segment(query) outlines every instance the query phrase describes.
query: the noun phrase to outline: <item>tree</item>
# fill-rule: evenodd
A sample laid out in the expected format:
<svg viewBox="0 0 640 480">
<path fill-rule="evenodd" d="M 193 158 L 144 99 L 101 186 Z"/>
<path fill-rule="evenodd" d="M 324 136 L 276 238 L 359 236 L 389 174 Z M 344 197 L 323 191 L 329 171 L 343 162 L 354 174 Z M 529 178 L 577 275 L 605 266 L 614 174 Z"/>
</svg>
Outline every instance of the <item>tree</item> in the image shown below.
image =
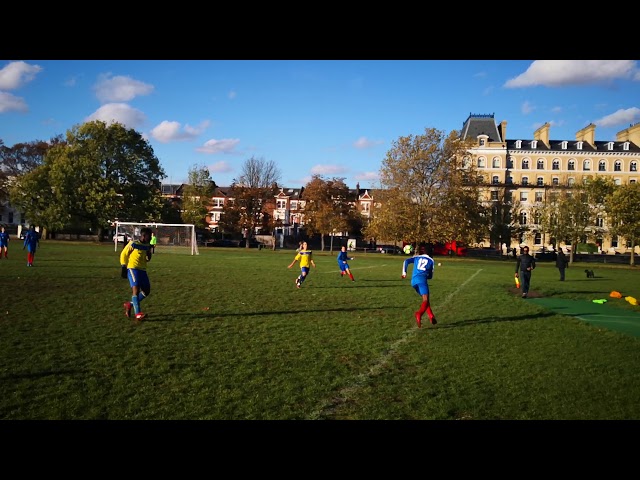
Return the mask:
<svg viewBox="0 0 640 480">
<path fill-rule="evenodd" d="M 487 228 L 487 217 L 480 201 L 479 180 L 469 155 L 469 144 L 460 139 L 458 132 L 453 131 L 447 136 L 441 131 L 431 128 L 425 130 L 423 135 L 400 137 L 386 154 L 380 173 L 381 188 L 378 196 L 381 204 L 365 231 L 369 237 L 401 239 L 418 243 L 451 240 L 472 241 Z"/>
<path fill-rule="evenodd" d="M 215 182 L 211 179 L 209 170 L 205 165 L 199 166 L 194 165 L 188 172 L 188 183 L 184 189 L 182 197 L 182 210 L 181 217 L 184 223 L 193 224 L 197 227 L 204 228 L 206 227 L 205 217 L 209 211 L 211 199 L 214 194 L 216 186 Z"/>
<path fill-rule="evenodd" d="M 354 217 L 358 213 L 349 199 L 349 189 L 342 178 L 325 179 L 320 175 L 313 175 L 311 180 L 305 185 L 305 226 L 309 235 L 320 234 L 321 238 L 321 251 L 324 251 L 324 235 L 329 234 L 333 235 L 337 232 L 345 232 L 354 221 Z M 333 236 L 330 249 L 333 250 Z"/>
<path fill-rule="evenodd" d="M 263 228 L 266 217 L 268 204 L 273 198 L 277 189 L 281 174 L 273 161 L 268 161 L 262 158 L 251 157 L 245 161 L 242 167 L 240 177 L 232 181 L 230 197 L 234 200 L 224 205 L 220 224 L 231 231 L 241 230 L 246 238 L 245 247 L 249 248 L 250 240 L 256 229 Z M 235 220 L 234 225 L 230 223 Z"/>
<path fill-rule="evenodd" d="M 160 192 L 161 180 L 165 175 L 150 145 L 139 133 L 118 123 L 108 126 L 105 122 L 93 121 L 76 126 L 67 132 L 66 141 L 52 146 L 45 155 L 43 164 L 18 178 L 11 190 L 12 203 L 23 210 L 29 218 L 36 219 L 38 224 L 51 229 L 61 229 L 73 222 L 81 222 L 98 233 L 99 239 L 103 237 L 103 229 L 116 219 L 128 221 L 159 221 L 163 203 Z"/>
<path fill-rule="evenodd" d="M 606 197 L 605 202 L 609 222 L 611 226 L 610 230 L 613 235 L 618 235 L 623 237 L 631 242 L 630 266 L 635 266 L 634 254 L 634 250 L 640 236 L 640 210 L 638 207 L 640 204 L 640 184 L 636 183 L 616 186 L 614 191 Z"/>
</svg>

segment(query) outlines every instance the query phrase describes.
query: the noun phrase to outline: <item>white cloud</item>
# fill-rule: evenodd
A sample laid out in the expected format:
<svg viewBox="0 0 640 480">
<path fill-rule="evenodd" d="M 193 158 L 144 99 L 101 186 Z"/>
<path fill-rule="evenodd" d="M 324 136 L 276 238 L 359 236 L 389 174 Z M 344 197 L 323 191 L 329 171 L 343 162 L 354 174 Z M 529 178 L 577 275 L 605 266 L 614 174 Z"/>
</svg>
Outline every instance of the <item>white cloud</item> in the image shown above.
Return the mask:
<svg viewBox="0 0 640 480">
<path fill-rule="evenodd" d="M 111 73 L 99 75 L 97 83 L 93 87 L 96 93 L 97 98 L 101 103 L 110 102 L 126 102 L 131 100 L 137 96 L 146 95 L 150 94 L 155 88 L 151 85 L 135 80 L 127 76 L 119 76 L 111 77 Z"/>
<path fill-rule="evenodd" d="M 322 175 L 335 175 L 345 173 L 348 169 L 341 165 L 332 165 L 326 164 L 328 165 L 315 165 L 311 170 L 311 174 Z"/>
<path fill-rule="evenodd" d="M 562 111 L 562 107 L 558 106 L 554 107 L 551 110 L 552 113 L 560 113 Z"/>
<path fill-rule="evenodd" d="M 595 121 L 594 123 L 598 126 L 603 127 L 611 127 L 622 126 L 634 123 L 640 118 L 640 108 L 634 107 L 627 109 L 620 109 L 613 113 Z"/>
<path fill-rule="evenodd" d="M 531 102 L 527 101 L 525 101 L 521 106 L 521 112 L 525 115 L 530 114 L 535 108 Z"/>
<path fill-rule="evenodd" d="M 4 92 L 0 92 L 0 113 L 3 113 L 11 111 L 26 112 L 28 111 L 28 107 L 26 103 L 23 98 L 15 96 L 9 93 Z"/>
<path fill-rule="evenodd" d="M 228 98 L 231 100 L 235 99 L 237 95 L 237 92 L 233 91 L 230 91 L 228 94 Z"/>
<path fill-rule="evenodd" d="M 504 86 L 508 88 L 515 88 L 539 86 L 556 87 L 579 85 L 606 84 L 618 79 L 640 80 L 640 73 L 635 60 L 537 60 L 530 65 L 526 72 L 508 80 Z"/>
<path fill-rule="evenodd" d="M 205 142 L 203 146 L 196 149 L 196 151 L 203 153 L 210 154 L 214 154 L 223 153 L 227 154 L 234 153 L 236 146 L 240 143 L 240 139 L 224 139 L 220 140 L 212 139 Z"/>
<path fill-rule="evenodd" d="M 19 88 L 33 80 L 35 77 L 43 68 L 38 65 L 31 65 L 21 61 L 16 61 L 10 63 L 0 70 L 0 90 L 14 90 Z"/>
<path fill-rule="evenodd" d="M 85 119 L 85 121 L 101 120 L 109 124 L 119 122 L 128 128 L 137 129 L 142 126 L 146 119 L 146 116 L 140 111 L 132 107 L 125 103 L 111 103 L 102 106 L 92 114 Z"/>
<path fill-rule="evenodd" d="M 233 171 L 233 167 L 231 165 L 224 161 L 220 161 L 213 164 L 207 167 L 211 173 L 229 173 Z"/>
<path fill-rule="evenodd" d="M 354 175 L 354 178 L 359 181 L 375 182 L 379 180 L 379 172 L 363 172 L 358 174 Z"/>
<path fill-rule="evenodd" d="M 196 139 L 209 125 L 210 121 L 205 121 L 196 127 L 193 127 L 187 124 L 185 125 L 183 130 L 181 131 L 182 125 L 178 122 L 163 121 L 151 130 L 150 135 L 153 138 L 163 143 L 167 143 L 177 141 L 186 141 Z"/>
<path fill-rule="evenodd" d="M 63 82 L 63 85 L 67 87 L 74 87 L 77 83 L 77 78 L 76 76 L 72 76 Z"/>
<path fill-rule="evenodd" d="M 370 148 L 383 143 L 383 142 L 378 140 L 376 141 L 367 139 L 366 137 L 361 137 L 353 143 L 353 146 L 358 149 L 365 149 Z"/>
</svg>

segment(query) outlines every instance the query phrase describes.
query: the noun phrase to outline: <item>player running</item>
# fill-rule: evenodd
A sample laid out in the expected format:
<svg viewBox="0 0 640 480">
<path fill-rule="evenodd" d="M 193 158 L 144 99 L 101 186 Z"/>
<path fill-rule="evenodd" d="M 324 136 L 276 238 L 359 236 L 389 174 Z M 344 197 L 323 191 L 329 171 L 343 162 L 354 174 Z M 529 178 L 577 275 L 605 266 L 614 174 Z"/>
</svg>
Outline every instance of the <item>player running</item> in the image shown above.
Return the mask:
<svg viewBox="0 0 640 480">
<path fill-rule="evenodd" d="M 408 265 L 413 263 L 413 271 L 411 281 L 411 285 L 415 290 L 422 297 L 422 301 L 420 309 L 414 313 L 418 328 L 421 328 L 422 315 L 426 312 L 432 325 L 436 325 L 437 321 L 431 309 L 429 298 L 429 289 L 428 280 L 432 278 L 435 265 L 434 261 L 426 252 L 425 248 L 422 244 L 418 249 L 416 255 L 410 258 L 405 259 L 403 263 L 402 274 L 402 279 L 406 278 Z"/>
<path fill-rule="evenodd" d="M 337 261 L 339 268 L 341 272 L 341 276 L 344 277 L 345 274 L 348 274 L 351 280 L 351 281 L 355 281 L 354 277 L 351 272 L 349 265 L 347 262 L 349 260 L 353 260 L 355 257 L 348 257 L 345 246 L 341 246 L 341 251 L 337 257 Z"/>
<path fill-rule="evenodd" d="M 302 249 L 298 252 L 288 268 L 290 268 L 294 265 L 296 261 L 300 261 L 301 274 L 296 278 L 295 283 L 297 288 L 301 288 L 302 284 L 306 278 L 310 270 L 310 265 L 317 267 L 312 257 L 312 251 L 308 250 L 308 245 L 305 240 L 302 244 Z"/>
<path fill-rule="evenodd" d="M 132 300 L 124 303 L 125 315 L 130 319 L 132 307 L 137 321 L 145 318 L 146 314 L 141 311 L 140 304 L 150 293 L 150 282 L 146 270 L 147 262 L 151 260 L 152 250 L 150 243 L 152 232 L 151 228 L 147 227 L 143 227 L 140 231 L 140 239 L 130 241 L 123 249 L 120 254 L 121 274 L 122 278 L 128 278 L 132 291 Z"/>
</svg>

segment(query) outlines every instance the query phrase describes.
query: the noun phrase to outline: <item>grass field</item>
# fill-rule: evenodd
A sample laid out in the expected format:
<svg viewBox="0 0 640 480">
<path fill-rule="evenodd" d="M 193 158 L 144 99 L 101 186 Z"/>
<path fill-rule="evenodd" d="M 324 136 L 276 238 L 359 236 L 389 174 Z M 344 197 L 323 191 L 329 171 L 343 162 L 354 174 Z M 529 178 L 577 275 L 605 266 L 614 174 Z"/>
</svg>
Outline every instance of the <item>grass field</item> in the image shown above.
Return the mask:
<svg viewBox="0 0 640 480">
<path fill-rule="evenodd" d="M 403 256 L 359 253 L 350 263 L 356 282 L 340 277 L 334 253 L 315 251 L 316 266 L 300 290 L 293 285 L 300 267 L 287 268 L 295 253 L 288 251 L 201 248 L 199 256 L 159 251 L 148 267 L 153 292 L 141 305 L 148 316 L 142 323 L 124 317 L 122 303 L 131 298 L 128 282 L 120 278 L 119 258 L 112 245 L 43 241 L 31 268 L 26 267 L 26 254 L 17 241 L 10 246 L 9 259 L 0 261 L 0 386 L 0 419 L 226 419 L 263 420 L 346 419 L 449 420 L 640 419 L 640 339 L 547 311 L 513 293 L 514 262 L 436 257 L 441 264 L 430 283 L 432 303 L 439 324 L 417 329 L 413 315 L 421 300 L 401 274 Z M 612 289 L 640 299 L 640 272 L 627 266 L 596 266 L 596 279 L 585 279 L 584 266 L 574 265 L 567 270 L 567 281 L 559 283 L 557 269 L 550 263 L 540 263 L 533 275 L 532 289 L 542 296 L 575 299 L 607 298 Z M 620 308 L 640 311 L 638 307 L 618 299 Z"/>
</svg>

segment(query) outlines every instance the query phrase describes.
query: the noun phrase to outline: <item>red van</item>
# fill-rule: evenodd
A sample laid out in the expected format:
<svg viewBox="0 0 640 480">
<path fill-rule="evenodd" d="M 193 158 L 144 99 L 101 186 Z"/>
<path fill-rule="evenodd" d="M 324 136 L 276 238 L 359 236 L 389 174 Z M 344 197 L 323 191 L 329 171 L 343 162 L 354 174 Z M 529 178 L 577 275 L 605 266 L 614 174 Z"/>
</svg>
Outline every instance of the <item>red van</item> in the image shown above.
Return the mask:
<svg viewBox="0 0 640 480">
<path fill-rule="evenodd" d="M 433 255 L 458 256 L 467 256 L 467 247 L 461 243 L 454 240 L 449 242 L 441 243 L 441 242 L 434 244 L 433 249 Z"/>
</svg>

